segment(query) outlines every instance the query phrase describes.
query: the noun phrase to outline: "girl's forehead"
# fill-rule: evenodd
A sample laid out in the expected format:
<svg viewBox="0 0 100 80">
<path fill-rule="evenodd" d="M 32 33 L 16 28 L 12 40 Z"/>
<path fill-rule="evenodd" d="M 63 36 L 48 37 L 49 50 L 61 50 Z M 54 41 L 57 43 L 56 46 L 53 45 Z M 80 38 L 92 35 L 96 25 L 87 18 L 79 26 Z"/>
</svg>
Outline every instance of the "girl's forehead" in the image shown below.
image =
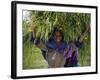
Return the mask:
<svg viewBox="0 0 100 80">
<path fill-rule="evenodd" d="M 53 32 L 56 34 L 62 34 L 58 31 Z"/>
</svg>

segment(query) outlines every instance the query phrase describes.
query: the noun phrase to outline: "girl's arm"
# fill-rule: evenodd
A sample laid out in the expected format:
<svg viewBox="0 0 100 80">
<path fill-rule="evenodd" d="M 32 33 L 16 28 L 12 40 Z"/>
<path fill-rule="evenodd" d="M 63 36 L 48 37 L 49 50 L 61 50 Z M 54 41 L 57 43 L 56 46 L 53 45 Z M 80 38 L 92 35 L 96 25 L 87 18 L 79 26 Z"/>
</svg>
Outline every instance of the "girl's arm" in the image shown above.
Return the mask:
<svg viewBox="0 0 100 80">
<path fill-rule="evenodd" d="M 90 30 L 90 25 L 88 25 L 90 24 L 86 25 L 86 30 L 80 35 L 79 42 L 83 42 L 84 38 L 85 38 L 85 34 Z"/>
<path fill-rule="evenodd" d="M 37 38 L 36 37 L 35 32 L 36 34 L 36 30 L 34 29 L 33 29 L 31 41 L 39 48 L 43 50 L 46 49 L 45 42 L 44 42 L 41 40 Z"/>
<path fill-rule="evenodd" d="M 86 30 L 82 33 L 77 41 L 75 41 L 75 44 L 78 48 L 82 47 L 83 43 L 83 41 L 86 35 L 85 35 L 89 30 L 90 32 L 90 25 L 86 25 Z"/>
<path fill-rule="evenodd" d="M 33 29 L 31 40 L 31 42 L 37 46 L 37 47 L 41 49 L 42 53 L 42 55 L 46 61 L 47 59 L 46 60 L 47 56 L 46 58 L 47 53 L 46 55 L 47 51 L 47 49 L 45 43 L 41 40 L 37 38 L 36 39 L 35 31 Z"/>
</svg>

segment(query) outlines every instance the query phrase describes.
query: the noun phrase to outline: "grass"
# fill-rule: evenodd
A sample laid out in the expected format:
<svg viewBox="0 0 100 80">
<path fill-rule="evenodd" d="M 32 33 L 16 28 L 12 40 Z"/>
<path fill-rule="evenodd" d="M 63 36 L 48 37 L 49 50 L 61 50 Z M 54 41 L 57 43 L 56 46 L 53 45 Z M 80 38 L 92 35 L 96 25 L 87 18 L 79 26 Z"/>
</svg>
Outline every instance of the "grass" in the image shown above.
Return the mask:
<svg viewBox="0 0 100 80">
<path fill-rule="evenodd" d="M 84 43 L 82 48 L 78 49 L 78 59 L 80 66 L 90 66 L 91 64 L 91 53 L 90 44 L 88 43 Z"/>
<path fill-rule="evenodd" d="M 35 46 L 35 45 L 30 42 L 26 42 L 23 46 L 23 69 L 34 69 L 38 68 L 36 69 L 43 68 L 47 68 L 47 66 L 48 68 L 47 63 L 43 57 L 41 53 L 41 50 Z"/>
</svg>

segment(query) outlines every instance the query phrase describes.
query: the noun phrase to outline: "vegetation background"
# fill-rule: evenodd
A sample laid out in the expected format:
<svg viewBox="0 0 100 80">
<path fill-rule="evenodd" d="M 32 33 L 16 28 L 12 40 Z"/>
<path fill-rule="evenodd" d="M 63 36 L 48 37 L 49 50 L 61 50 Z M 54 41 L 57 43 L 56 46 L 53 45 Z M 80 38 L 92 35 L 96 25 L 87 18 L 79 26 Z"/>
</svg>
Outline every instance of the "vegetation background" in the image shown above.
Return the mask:
<svg viewBox="0 0 100 80">
<path fill-rule="evenodd" d="M 41 53 L 41 50 L 38 48 L 30 41 L 31 39 L 32 34 L 31 34 L 33 30 L 34 29 L 37 38 L 39 38 L 41 40 L 47 41 L 54 28 L 55 25 L 58 25 L 59 29 L 61 29 L 63 31 L 64 35 L 64 39 L 67 43 L 68 42 L 72 40 L 74 41 L 78 39 L 78 38 L 81 34 L 82 33 L 86 30 L 87 26 L 88 23 L 89 25 L 91 21 L 91 14 L 87 13 L 77 13 L 61 12 L 56 12 L 40 11 L 25 11 L 24 9 L 23 14 L 22 26 L 23 32 L 22 30 L 23 34 L 23 37 L 22 35 L 23 39 L 23 69 L 32 69 L 39 68 L 37 69 L 42 68 L 47 68 L 47 63 L 44 59 Z M 78 54 L 78 59 L 80 66 L 90 66 L 91 64 L 91 55 L 90 48 L 91 50 L 90 37 L 90 31 L 84 34 L 85 38 L 84 39 L 82 48 L 79 48 L 78 51 L 79 51 Z"/>
</svg>

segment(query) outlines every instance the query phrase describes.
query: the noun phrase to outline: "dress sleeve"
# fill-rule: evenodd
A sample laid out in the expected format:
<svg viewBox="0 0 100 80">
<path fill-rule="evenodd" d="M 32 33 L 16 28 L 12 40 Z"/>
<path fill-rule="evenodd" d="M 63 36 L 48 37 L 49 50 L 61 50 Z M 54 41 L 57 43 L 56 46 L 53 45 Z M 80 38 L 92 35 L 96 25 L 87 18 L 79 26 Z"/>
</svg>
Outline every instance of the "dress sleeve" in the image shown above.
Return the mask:
<svg viewBox="0 0 100 80">
<path fill-rule="evenodd" d="M 41 42 L 40 41 L 37 37 L 36 39 L 35 35 L 33 31 L 31 34 L 31 42 L 35 44 L 36 45 L 37 45 Z"/>
<path fill-rule="evenodd" d="M 83 42 L 75 41 L 75 44 L 77 48 L 81 48 L 83 44 Z"/>
</svg>

